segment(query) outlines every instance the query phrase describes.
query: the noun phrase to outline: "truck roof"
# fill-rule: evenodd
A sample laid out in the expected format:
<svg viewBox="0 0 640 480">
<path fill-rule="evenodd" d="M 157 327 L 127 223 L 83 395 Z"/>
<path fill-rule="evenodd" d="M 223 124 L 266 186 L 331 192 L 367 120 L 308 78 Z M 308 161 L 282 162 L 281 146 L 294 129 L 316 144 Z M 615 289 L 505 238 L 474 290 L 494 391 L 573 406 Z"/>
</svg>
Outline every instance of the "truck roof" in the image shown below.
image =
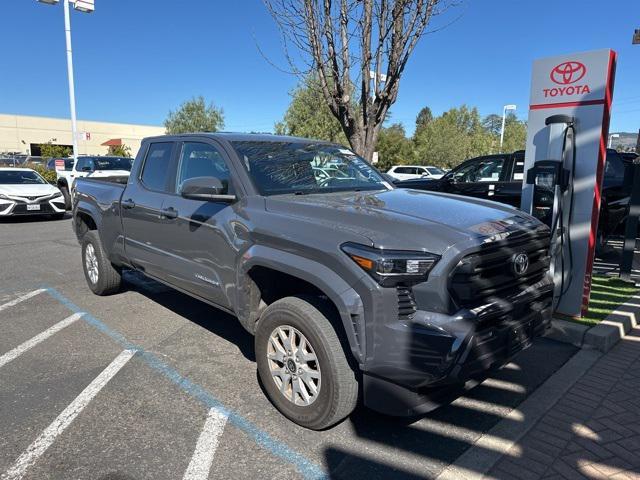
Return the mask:
<svg viewBox="0 0 640 480">
<path fill-rule="evenodd" d="M 312 139 L 301 137 L 282 135 L 277 135 L 265 133 L 250 133 L 228 132 L 195 132 L 191 133 L 168 135 L 164 135 L 144 138 L 147 140 L 156 140 L 170 138 L 177 138 L 195 136 L 202 136 L 225 140 L 230 142 L 237 141 L 279 142 L 298 143 L 314 143 L 333 144 L 324 140 Z"/>
</svg>

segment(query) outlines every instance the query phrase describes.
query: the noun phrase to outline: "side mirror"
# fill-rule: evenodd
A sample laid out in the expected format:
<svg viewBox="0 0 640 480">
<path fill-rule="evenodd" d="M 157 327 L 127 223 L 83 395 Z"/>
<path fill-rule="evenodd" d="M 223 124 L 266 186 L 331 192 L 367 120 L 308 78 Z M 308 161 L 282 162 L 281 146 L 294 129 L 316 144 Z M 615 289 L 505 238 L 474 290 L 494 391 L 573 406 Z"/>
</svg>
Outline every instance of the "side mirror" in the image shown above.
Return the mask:
<svg viewBox="0 0 640 480">
<path fill-rule="evenodd" d="M 94 170 L 89 166 L 84 166 L 82 169 L 82 171 L 86 172 L 90 172 Z"/>
<path fill-rule="evenodd" d="M 202 176 L 204 177 L 195 177 L 185 180 L 181 186 L 180 193 L 182 197 L 196 200 L 211 201 L 218 201 L 231 202 L 236 199 L 235 195 L 224 194 L 227 190 L 220 179 L 216 177 Z"/>
</svg>

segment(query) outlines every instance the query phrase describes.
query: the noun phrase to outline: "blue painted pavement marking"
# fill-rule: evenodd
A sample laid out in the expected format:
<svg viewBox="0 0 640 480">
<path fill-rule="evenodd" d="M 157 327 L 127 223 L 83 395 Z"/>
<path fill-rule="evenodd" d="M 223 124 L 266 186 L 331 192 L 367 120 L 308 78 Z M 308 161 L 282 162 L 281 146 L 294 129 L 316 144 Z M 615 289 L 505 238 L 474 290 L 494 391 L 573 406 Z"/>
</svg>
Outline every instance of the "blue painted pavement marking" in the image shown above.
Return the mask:
<svg viewBox="0 0 640 480">
<path fill-rule="evenodd" d="M 328 479 L 329 477 L 319 466 L 275 439 L 265 432 L 237 413 L 223 405 L 221 401 L 199 385 L 194 383 L 151 353 L 127 340 L 124 336 L 90 314 L 86 312 L 81 319 L 88 323 L 120 344 L 124 349 L 137 350 L 137 356 L 149 366 L 163 375 L 185 392 L 201 402 L 209 408 L 215 408 L 228 416 L 228 421 L 251 437 L 258 444 L 276 456 L 291 464 L 307 479 Z M 76 314 L 84 311 L 52 287 L 43 285 L 49 295 Z"/>
</svg>

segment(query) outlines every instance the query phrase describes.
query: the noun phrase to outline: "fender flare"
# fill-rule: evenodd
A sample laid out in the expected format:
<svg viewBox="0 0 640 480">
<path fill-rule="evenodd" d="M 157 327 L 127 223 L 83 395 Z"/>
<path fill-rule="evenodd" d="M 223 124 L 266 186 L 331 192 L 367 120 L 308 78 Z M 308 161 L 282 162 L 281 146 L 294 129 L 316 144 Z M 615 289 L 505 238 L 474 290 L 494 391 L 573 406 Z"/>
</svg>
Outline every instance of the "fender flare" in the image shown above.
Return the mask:
<svg viewBox="0 0 640 480">
<path fill-rule="evenodd" d="M 95 206 L 85 202 L 79 202 L 73 214 L 73 227 L 76 235 L 78 235 L 76 222 L 79 214 L 87 215 L 92 219 L 100 236 L 101 226 L 102 217 Z"/>
<path fill-rule="evenodd" d="M 273 269 L 305 281 L 315 286 L 320 290 L 333 302 L 337 309 L 352 353 L 355 359 L 361 366 L 364 362 L 365 356 L 365 347 L 364 308 L 362 300 L 355 290 L 342 278 L 329 268 L 313 260 L 280 250 L 269 247 L 256 245 L 250 248 L 241 256 L 237 271 L 236 313 L 244 328 L 253 334 L 255 330 L 256 318 L 251 316 L 249 309 L 249 304 L 243 296 L 247 295 L 250 290 L 248 273 L 253 267 L 260 266 Z"/>
</svg>

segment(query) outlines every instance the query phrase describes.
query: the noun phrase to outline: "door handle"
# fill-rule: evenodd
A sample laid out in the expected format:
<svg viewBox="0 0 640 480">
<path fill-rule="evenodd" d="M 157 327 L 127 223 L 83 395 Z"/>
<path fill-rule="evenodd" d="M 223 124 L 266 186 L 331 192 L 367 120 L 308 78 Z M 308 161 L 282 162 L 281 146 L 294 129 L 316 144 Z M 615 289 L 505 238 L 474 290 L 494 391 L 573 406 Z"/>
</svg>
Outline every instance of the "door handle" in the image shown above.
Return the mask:
<svg viewBox="0 0 640 480">
<path fill-rule="evenodd" d="M 126 209 L 132 209 L 134 208 L 136 204 L 135 203 L 132 199 L 126 199 L 128 200 L 124 200 L 121 202 L 121 206 Z"/>
<path fill-rule="evenodd" d="M 178 217 L 178 211 L 172 207 L 167 207 L 169 208 L 163 209 L 161 211 L 161 217 L 163 217 L 167 219 L 174 219 Z"/>
</svg>

